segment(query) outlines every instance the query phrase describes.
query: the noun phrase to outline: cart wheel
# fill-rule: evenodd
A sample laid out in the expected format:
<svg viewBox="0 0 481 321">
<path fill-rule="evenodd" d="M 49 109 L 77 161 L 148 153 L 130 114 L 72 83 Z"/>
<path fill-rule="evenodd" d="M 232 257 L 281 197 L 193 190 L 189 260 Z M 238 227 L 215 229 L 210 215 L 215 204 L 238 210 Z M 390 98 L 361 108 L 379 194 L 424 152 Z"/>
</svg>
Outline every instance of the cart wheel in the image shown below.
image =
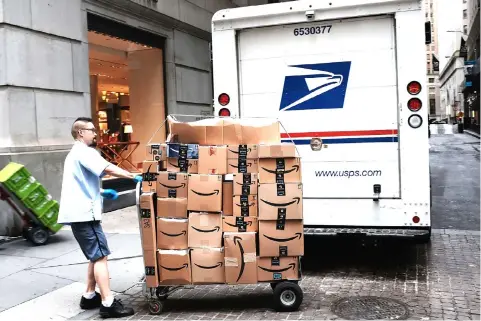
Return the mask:
<svg viewBox="0 0 481 321">
<path fill-rule="evenodd" d="M 163 307 L 162 301 L 153 299 L 149 302 L 149 310 L 150 314 L 155 315 L 160 315 L 162 311 Z"/>
<path fill-rule="evenodd" d="M 49 236 L 49 232 L 45 229 L 41 227 L 34 227 L 28 231 L 28 238 L 33 244 L 38 245 L 43 245 L 47 243 Z"/>
<path fill-rule="evenodd" d="M 157 287 L 156 291 L 156 295 L 159 300 L 165 300 L 169 297 L 168 296 L 169 287 Z"/>
<path fill-rule="evenodd" d="M 297 311 L 303 300 L 303 293 L 301 289 L 298 284 L 291 282 L 286 281 L 276 285 L 274 291 L 274 302 L 275 310 L 279 312 L 288 312 Z"/>
</svg>

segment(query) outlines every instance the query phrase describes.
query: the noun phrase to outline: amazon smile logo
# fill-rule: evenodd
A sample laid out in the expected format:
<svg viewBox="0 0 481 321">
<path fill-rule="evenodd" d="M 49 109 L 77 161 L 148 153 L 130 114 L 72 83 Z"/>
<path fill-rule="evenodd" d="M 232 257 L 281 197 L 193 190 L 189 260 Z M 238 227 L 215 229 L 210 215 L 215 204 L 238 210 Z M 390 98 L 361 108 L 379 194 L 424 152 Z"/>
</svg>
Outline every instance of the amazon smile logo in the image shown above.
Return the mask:
<svg viewBox="0 0 481 321">
<path fill-rule="evenodd" d="M 222 262 L 218 262 L 218 263 L 212 266 L 205 266 L 194 263 L 197 267 L 204 269 L 213 269 L 218 267 L 222 267 L 223 265 L 223 263 Z"/>
<path fill-rule="evenodd" d="M 266 238 L 272 241 L 281 243 L 286 242 L 288 242 L 296 239 L 297 237 L 300 240 L 302 236 L 302 233 L 295 233 L 295 236 L 287 238 L 283 238 L 285 239 L 271 237 L 264 234 L 262 235 Z"/>
<path fill-rule="evenodd" d="M 181 270 L 185 268 L 186 269 L 188 268 L 188 264 L 186 263 L 181 266 L 179 267 L 166 267 L 162 265 L 160 265 L 160 267 L 166 270 L 171 271 L 177 271 Z"/>
<path fill-rule="evenodd" d="M 185 230 L 184 230 L 180 233 L 176 234 L 172 234 L 166 233 L 162 231 L 160 232 L 163 234 L 170 237 L 177 237 L 182 235 L 186 235 L 187 231 Z"/>
<path fill-rule="evenodd" d="M 229 151 L 235 154 L 239 154 L 239 151 L 231 150 L 229 148 Z M 251 148 L 247 148 L 247 153 L 249 153 L 253 150 Z"/>
<path fill-rule="evenodd" d="M 214 192 L 210 193 L 203 193 L 195 191 L 196 190 L 191 189 L 192 192 L 200 196 L 206 196 L 219 195 L 220 190 L 214 190 Z"/>
<path fill-rule="evenodd" d="M 261 201 L 268 205 L 275 207 L 286 207 L 293 204 L 297 203 L 298 204 L 300 203 L 300 199 L 299 197 L 295 197 L 294 196 L 293 201 L 284 203 L 275 203 L 271 202 L 261 199 Z"/>
<path fill-rule="evenodd" d="M 180 165 L 172 164 L 174 163 L 169 162 L 170 165 L 176 168 L 180 168 Z M 192 163 L 189 162 L 187 166 L 190 167 L 192 167 Z"/>
<path fill-rule="evenodd" d="M 293 171 L 298 172 L 299 170 L 299 165 L 293 165 L 291 169 L 289 170 L 285 170 L 280 173 L 287 174 L 293 172 Z M 264 167 L 262 167 L 263 170 L 269 173 L 273 174 L 277 174 L 278 172 L 275 170 L 271 170 Z"/>
<path fill-rule="evenodd" d="M 192 225 L 192 229 L 193 229 L 199 232 L 204 233 L 218 232 L 220 231 L 220 227 L 219 226 L 215 226 L 213 229 L 205 230 L 200 229 L 193 226 Z"/>
<path fill-rule="evenodd" d="M 289 270 L 290 269 L 295 270 L 296 264 L 294 263 L 290 263 L 288 267 L 279 269 L 272 269 L 266 268 L 259 266 L 259 268 L 267 272 L 275 273 L 278 272 L 284 272 Z"/>
<path fill-rule="evenodd" d="M 184 188 L 186 187 L 186 184 L 184 183 L 181 184 L 176 186 L 170 186 L 159 182 L 160 185 L 169 189 L 173 189 Z"/>
<path fill-rule="evenodd" d="M 235 236 L 233 239 L 235 245 L 237 245 L 238 244 L 240 252 L 241 262 L 241 264 L 238 277 L 236 282 L 238 282 L 242 276 L 243 273 L 245 268 L 244 251 L 243 247 L 240 241 L 242 240 L 242 238 L 238 236 Z"/>
<path fill-rule="evenodd" d="M 257 203 L 251 203 L 246 206 L 251 207 L 255 205 Z M 236 204 L 238 203 L 234 204 L 239 207 L 245 207 L 240 204 Z"/>
<path fill-rule="evenodd" d="M 234 168 L 238 168 L 240 167 L 232 164 L 230 164 L 228 165 Z M 246 165 L 246 166 L 251 167 L 252 167 L 252 163 L 250 162 L 249 161 Z"/>
</svg>

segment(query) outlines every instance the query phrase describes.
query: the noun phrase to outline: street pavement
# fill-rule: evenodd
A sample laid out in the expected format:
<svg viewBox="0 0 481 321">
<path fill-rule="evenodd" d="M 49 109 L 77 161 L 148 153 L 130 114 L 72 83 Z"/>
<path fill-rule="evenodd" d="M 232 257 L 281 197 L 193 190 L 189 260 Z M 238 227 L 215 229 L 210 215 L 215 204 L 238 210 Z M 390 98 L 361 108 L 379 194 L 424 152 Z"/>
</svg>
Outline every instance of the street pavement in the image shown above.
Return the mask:
<svg viewBox="0 0 481 321">
<path fill-rule="evenodd" d="M 178 291 L 166 300 L 163 314 L 157 316 L 149 315 L 147 302 L 138 283 L 143 272 L 137 214 L 133 207 L 104 214 L 103 224 L 112 252 L 109 262 L 112 288 L 125 303 L 134 306 L 136 313 L 131 319 L 154 320 L 192 319 L 196 320 L 269 319 L 289 320 L 296 319 L 342 319 L 340 312 L 341 303 L 350 297 L 371 296 L 376 300 L 395 299 L 398 304 L 384 303 L 384 312 L 391 311 L 391 315 L 382 315 L 372 311 L 370 317 L 363 313 L 362 305 L 350 306 L 356 313 L 354 318 L 380 318 L 399 317 L 403 307 L 407 308 L 405 318 L 422 320 L 443 319 L 479 320 L 480 316 L 479 159 L 479 140 L 466 134 L 432 135 L 430 142 L 433 195 L 433 234 L 430 244 L 413 244 L 396 240 L 376 240 L 342 239 L 334 237 L 306 237 L 303 264 L 303 279 L 300 283 L 304 293 L 304 301 L 297 313 L 277 313 L 271 308 L 272 290 L 268 284 L 240 286 L 198 286 Z M 48 245 L 36 248 L 22 239 L 0 245 L 0 320 L 19 320 L 35 318 L 35 320 L 76 320 L 99 319 L 98 310 L 84 311 L 78 307 L 80 295 L 84 291 L 87 263 L 67 226 L 54 237 Z"/>
</svg>

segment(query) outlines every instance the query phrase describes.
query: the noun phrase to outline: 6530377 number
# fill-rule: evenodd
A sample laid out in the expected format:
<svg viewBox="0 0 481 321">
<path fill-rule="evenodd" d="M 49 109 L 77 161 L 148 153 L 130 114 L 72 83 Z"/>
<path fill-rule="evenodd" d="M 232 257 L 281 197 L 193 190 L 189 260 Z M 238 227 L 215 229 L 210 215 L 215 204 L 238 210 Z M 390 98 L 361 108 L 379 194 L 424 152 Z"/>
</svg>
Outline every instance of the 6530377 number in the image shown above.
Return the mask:
<svg viewBox="0 0 481 321">
<path fill-rule="evenodd" d="M 326 25 L 324 26 L 320 26 L 306 27 L 296 28 L 293 30 L 294 34 L 294 36 L 300 36 L 317 34 L 321 34 L 330 33 L 332 26 L 333 25 Z"/>
</svg>

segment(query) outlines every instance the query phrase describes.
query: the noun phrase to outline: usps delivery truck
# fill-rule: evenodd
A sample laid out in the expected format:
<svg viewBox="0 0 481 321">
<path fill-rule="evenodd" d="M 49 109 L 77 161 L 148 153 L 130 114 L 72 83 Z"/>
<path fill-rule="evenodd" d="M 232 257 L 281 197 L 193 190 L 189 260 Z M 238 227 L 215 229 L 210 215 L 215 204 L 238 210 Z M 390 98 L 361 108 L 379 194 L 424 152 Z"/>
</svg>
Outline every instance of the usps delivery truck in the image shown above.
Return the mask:
<svg viewBox="0 0 481 321">
<path fill-rule="evenodd" d="M 428 116 L 425 45 L 430 42 L 431 33 L 419 0 L 311 0 L 287 2 L 222 10 L 215 13 L 212 20 L 212 49 L 214 92 L 214 111 L 216 115 L 243 118 L 278 118 L 283 126 L 282 141 L 294 141 L 302 158 L 302 172 L 305 234 L 330 234 L 359 233 L 364 235 L 405 236 L 428 242 L 431 233 Z"/>
</svg>

